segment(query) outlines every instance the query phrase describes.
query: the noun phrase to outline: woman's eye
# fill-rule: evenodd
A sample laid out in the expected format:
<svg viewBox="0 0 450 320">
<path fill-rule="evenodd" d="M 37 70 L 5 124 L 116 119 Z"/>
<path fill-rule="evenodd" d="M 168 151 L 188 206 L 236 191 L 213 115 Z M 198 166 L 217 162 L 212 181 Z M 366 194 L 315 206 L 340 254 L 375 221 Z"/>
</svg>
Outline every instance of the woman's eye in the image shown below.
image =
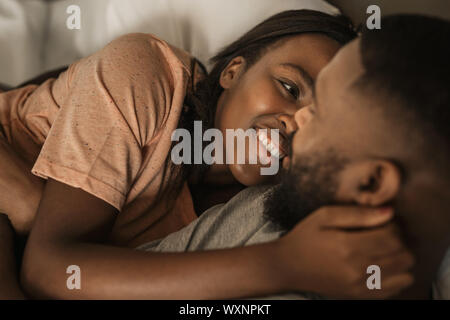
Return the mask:
<svg viewBox="0 0 450 320">
<path fill-rule="evenodd" d="M 282 81 L 280 81 L 281 84 L 284 88 L 293 98 L 297 100 L 299 97 L 299 90 L 297 86 L 296 85 L 292 85 L 286 82 Z"/>
</svg>

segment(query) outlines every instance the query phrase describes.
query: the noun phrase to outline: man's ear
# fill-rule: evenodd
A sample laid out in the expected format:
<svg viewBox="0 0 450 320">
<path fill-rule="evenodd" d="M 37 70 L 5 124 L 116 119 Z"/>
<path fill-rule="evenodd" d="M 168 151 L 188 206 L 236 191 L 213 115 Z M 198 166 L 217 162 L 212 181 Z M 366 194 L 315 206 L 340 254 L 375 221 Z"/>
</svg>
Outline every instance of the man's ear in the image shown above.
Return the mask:
<svg viewBox="0 0 450 320">
<path fill-rule="evenodd" d="M 241 56 L 239 56 L 232 59 L 221 73 L 220 78 L 220 85 L 221 85 L 223 89 L 228 89 L 233 86 L 233 85 L 239 78 L 239 77 L 243 72 L 245 68 L 245 59 Z"/>
<path fill-rule="evenodd" d="M 339 190 L 337 195 L 340 200 L 357 203 L 361 205 L 372 206 L 379 206 L 389 202 L 395 198 L 399 191 L 401 183 L 401 173 L 398 167 L 392 162 L 384 160 L 365 160 L 348 165 L 341 173 Z"/>
</svg>

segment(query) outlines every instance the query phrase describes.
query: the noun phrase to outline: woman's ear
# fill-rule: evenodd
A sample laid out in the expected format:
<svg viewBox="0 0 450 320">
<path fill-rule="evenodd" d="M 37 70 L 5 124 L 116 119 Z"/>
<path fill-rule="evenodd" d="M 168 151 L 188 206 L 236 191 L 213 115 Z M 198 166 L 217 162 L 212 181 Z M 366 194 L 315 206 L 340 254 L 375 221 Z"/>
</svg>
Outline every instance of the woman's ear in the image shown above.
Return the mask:
<svg viewBox="0 0 450 320">
<path fill-rule="evenodd" d="M 361 205 L 372 206 L 379 206 L 391 201 L 396 197 L 399 191 L 401 183 L 401 174 L 399 169 L 396 165 L 389 161 L 383 160 L 367 160 L 348 165 L 342 172 L 341 181 L 337 197 L 344 201 L 357 203 Z"/>
<path fill-rule="evenodd" d="M 244 71 L 245 67 L 245 59 L 241 56 L 239 56 L 232 59 L 221 73 L 220 78 L 220 85 L 221 85 L 223 89 L 228 89 L 233 86 L 234 82 L 235 84 L 238 78 L 239 79 L 240 74 Z"/>
</svg>

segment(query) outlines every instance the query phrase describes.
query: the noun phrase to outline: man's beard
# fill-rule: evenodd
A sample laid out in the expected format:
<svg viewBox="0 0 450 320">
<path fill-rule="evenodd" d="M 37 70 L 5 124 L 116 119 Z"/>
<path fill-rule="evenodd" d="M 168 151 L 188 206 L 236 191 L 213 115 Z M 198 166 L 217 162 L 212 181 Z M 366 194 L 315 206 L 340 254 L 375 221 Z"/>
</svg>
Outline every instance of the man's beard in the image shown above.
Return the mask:
<svg viewBox="0 0 450 320">
<path fill-rule="evenodd" d="M 323 206 L 336 204 L 336 194 L 338 186 L 338 176 L 347 162 L 345 158 L 339 157 L 334 150 L 330 149 L 329 150 L 298 159 L 286 170 L 282 172 L 281 183 L 274 187 L 273 191 L 266 197 L 264 205 L 264 214 L 269 220 L 273 222 L 276 228 L 285 231 L 289 231 L 300 221 L 314 211 Z"/>
</svg>

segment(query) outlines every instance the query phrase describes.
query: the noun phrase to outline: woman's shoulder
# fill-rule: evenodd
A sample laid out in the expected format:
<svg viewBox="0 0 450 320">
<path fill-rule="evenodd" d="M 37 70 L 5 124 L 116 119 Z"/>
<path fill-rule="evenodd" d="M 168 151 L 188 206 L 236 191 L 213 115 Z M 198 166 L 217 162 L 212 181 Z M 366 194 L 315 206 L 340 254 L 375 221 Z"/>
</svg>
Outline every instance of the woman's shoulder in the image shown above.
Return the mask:
<svg viewBox="0 0 450 320">
<path fill-rule="evenodd" d="M 101 57 L 107 60 L 112 60 L 118 66 L 126 65 L 143 70 L 150 69 L 157 67 L 168 66 L 171 71 L 177 73 L 183 69 L 190 75 L 192 72 L 191 62 L 193 58 L 187 51 L 174 46 L 153 34 L 147 33 L 130 33 L 121 36 L 110 42 L 104 49 L 99 52 Z"/>
</svg>

